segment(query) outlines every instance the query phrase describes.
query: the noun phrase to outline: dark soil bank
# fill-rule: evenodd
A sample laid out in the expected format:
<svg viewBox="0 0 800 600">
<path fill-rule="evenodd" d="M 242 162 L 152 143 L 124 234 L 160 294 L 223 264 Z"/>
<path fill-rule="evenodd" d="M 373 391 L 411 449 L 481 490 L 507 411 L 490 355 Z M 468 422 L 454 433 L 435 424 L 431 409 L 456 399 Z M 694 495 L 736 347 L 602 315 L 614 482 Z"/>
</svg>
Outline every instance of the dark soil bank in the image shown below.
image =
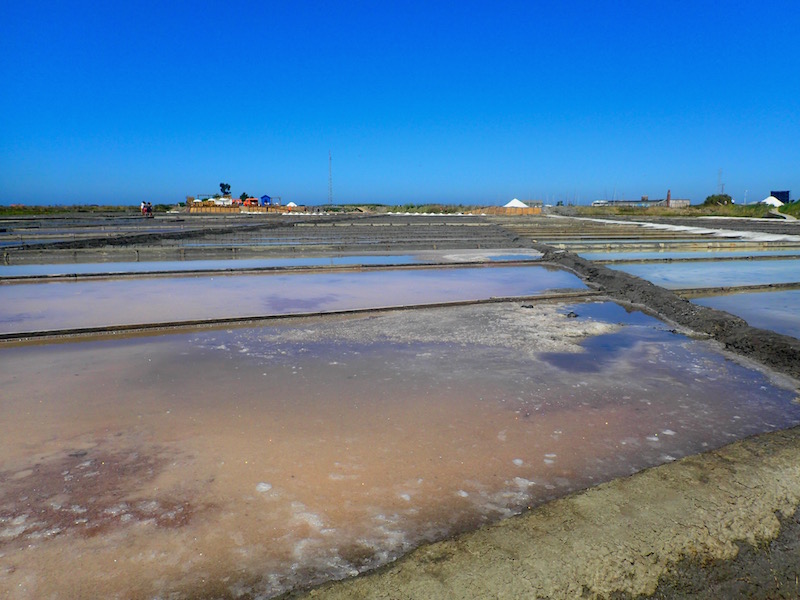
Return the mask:
<svg viewBox="0 0 800 600">
<path fill-rule="evenodd" d="M 791 517 L 781 518 L 781 531 L 776 539 L 757 547 L 740 543 L 737 557 L 732 560 L 712 560 L 686 559 L 677 564 L 660 582 L 657 591 L 647 598 L 654 600 L 682 600 L 686 599 L 709 600 L 728 600 L 736 598 L 746 598 L 756 600 L 795 599 L 800 597 L 800 511 L 796 511 Z M 618 596 L 614 600 L 628 599 L 630 595 Z"/>
<path fill-rule="evenodd" d="M 707 335 L 721 343 L 729 350 L 761 363 L 778 372 L 800 380 L 800 340 L 770 331 L 751 327 L 742 319 L 725 312 L 694 304 L 665 289 L 627 273 L 613 270 L 565 251 L 555 250 L 542 244 L 531 244 L 544 253 L 543 260 L 565 268 L 577 274 L 588 283 L 600 289 L 615 300 L 644 307 L 653 313 L 690 330 Z"/>
</svg>

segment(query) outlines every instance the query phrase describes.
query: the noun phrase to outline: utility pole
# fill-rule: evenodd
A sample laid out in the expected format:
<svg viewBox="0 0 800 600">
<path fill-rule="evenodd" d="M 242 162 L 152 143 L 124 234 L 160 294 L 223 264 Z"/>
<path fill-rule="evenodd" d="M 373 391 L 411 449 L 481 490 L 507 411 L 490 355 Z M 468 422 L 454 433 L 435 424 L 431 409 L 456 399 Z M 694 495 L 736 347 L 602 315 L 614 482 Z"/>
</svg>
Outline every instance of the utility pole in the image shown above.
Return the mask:
<svg viewBox="0 0 800 600">
<path fill-rule="evenodd" d="M 329 149 L 329 165 L 328 198 L 328 202 L 331 206 L 333 197 L 332 186 L 332 161 L 331 152 Z"/>
</svg>

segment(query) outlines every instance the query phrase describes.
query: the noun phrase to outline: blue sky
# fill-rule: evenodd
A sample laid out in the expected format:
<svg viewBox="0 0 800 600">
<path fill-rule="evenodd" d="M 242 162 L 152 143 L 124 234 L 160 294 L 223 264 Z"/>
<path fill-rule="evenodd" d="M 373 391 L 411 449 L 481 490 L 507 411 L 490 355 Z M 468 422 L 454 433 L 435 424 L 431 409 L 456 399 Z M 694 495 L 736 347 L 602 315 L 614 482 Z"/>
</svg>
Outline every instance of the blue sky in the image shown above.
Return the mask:
<svg viewBox="0 0 800 600">
<path fill-rule="evenodd" d="M 332 152 L 333 202 L 499 204 L 514 197 L 585 202 L 606 198 L 664 197 L 667 192 L 699 202 L 716 191 L 720 168 L 725 189 L 738 201 L 763 199 L 771 189 L 790 189 L 795 199 L 800 191 L 800 1 L 475 2 L 360 1 L 356 2 L 41 2 L 0 2 L 0 70 L 5 84 L 0 99 L 0 204 L 178 202 L 187 195 L 218 192 L 220 182 L 230 182 L 233 194 L 271 194 L 302 204 L 321 204 L 328 200 L 328 152 Z"/>
</svg>

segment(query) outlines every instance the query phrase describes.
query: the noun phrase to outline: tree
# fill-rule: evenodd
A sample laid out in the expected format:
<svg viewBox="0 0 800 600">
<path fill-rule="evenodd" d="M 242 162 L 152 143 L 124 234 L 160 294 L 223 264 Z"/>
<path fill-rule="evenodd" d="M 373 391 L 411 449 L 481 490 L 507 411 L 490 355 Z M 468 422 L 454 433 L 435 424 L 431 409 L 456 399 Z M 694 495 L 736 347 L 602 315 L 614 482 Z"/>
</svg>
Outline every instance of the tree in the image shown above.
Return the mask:
<svg viewBox="0 0 800 600">
<path fill-rule="evenodd" d="M 239 199 L 243 201 L 247 200 L 248 197 L 249 199 L 249 194 L 248 194 L 245 192 L 244 192 L 240 195 Z"/>
<path fill-rule="evenodd" d="M 230 184 L 226 183 L 220 183 L 219 186 L 220 186 L 220 190 L 223 196 L 228 195 L 230 192 L 230 188 L 231 188 Z"/>
<path fill-rule="evenodd" d="M 726 205 L 733 204 L 733 200 L 731 196 L 727 194 L 716 194 L 714 195 L 708 196 L 704 202 L 704 205 Z"/>
</svg>

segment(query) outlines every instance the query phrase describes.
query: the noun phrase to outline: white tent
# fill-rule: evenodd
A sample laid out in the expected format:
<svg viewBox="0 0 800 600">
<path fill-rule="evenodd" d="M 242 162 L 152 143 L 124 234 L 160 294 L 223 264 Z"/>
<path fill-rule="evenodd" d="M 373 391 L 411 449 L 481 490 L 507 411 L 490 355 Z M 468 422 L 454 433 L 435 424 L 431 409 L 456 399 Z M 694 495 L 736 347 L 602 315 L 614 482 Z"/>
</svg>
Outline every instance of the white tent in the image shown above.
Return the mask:
<svg viewBox="0 0 800 600">
<path fill-rule="evenodd" d="M 773 196 L 769 196 L 760 202 L 762 204 L 766 204 L 774 207 L 778 207 L 783 206 L 784 203 L 779 200 Z"/>
<path fill-rule="evenodd" d="M 516 198 L 515 198 L 503 206 L 506 208 L 528 208 L 528 206 Z"/>
<path fill-rule="evenodd" d="M 291 208 L 293 207 L 297 207 L 297 204 L 293 202 L 289 202 L 286 206 Z"/>
</svg>

